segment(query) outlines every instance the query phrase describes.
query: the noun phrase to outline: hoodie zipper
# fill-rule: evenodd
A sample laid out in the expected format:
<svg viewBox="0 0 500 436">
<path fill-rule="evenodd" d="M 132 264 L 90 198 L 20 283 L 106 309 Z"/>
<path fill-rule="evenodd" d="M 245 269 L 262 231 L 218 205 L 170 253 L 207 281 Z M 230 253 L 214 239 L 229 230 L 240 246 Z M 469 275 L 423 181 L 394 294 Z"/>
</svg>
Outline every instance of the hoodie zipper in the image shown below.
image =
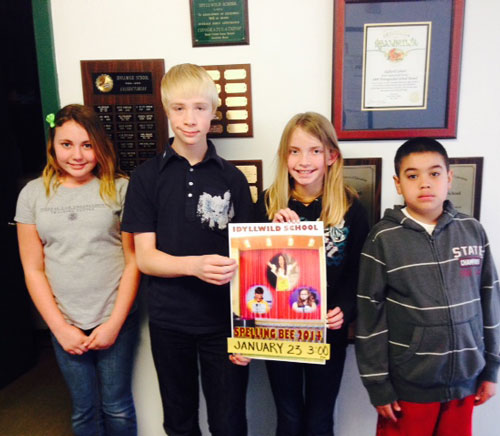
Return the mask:
<svg viewBox="0 0 500 436">
<path fill-rule="evenodd" d="M 446 303 L 448 314 L 448 334 L 451 339 L 450 344 L 451 349 L 454 349 L 456 341 L 455 333 L 453 328 L 451 308 L 449 307 L 450 303 L 448 299 L 447 290 L 445 283 L 443 272 L 440 264 L 438 254 L 436 249 L 434 236 L 427 234 L 428 239 L 435 262 L 436 261 L 439 272 L 441 288 L 442 293 L 444 297 L 444 300 Z M 453 375 L 455 371 L 455 365 L 456 365 L 454 353 L 450 353 L 449 374 L 447 382 L 447 400 L 449 401 L 451 397 L 449 386 L 450 386 L 453 379 Z"/>
</svg>

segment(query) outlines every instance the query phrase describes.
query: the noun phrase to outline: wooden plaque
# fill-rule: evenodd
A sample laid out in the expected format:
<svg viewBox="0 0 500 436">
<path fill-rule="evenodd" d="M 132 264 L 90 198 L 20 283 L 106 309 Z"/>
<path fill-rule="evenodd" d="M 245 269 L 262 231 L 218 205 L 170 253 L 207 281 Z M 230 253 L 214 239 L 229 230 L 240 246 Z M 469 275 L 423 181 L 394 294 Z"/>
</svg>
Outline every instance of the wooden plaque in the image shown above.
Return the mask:
<svg viewBox="0 0 500 436">
<path fill-rule="evenodd" d="M 168 123 L 162 106 L 160 92 L 160 84 L 164 71 L 164 59 L 149 59 L 147 60 L 87 60 L 81 61 L 82 80 L 85 104 L 94 108 L 115 146 L 117 154 L 118 164 L 123 171 L 130 173 L 135 167 L 163 150 L 168 138 Z"/>
<path fill-rule="evenodd" d="M 249 188 L 251 193 L 252 201 L 256 203 L 259 195 L 263 188 L 262 160 L 230 160 L 229 162 L 236 166 L 245 176 L 248 182 Z"/>
<path fill-rule="evenodd" d="M 214 81 L 219 92 L 219 105 L 216 111 L 216 118 L 212 122 L 212 126 L 208 136 L 213 138 L 222 137 L 253 137 L 252 105 L 251 90 L 251 75 L 250 64 L 237 64 L 235 65 L 224 65 L 202 66 L 207 71 Z"/>
</svg>

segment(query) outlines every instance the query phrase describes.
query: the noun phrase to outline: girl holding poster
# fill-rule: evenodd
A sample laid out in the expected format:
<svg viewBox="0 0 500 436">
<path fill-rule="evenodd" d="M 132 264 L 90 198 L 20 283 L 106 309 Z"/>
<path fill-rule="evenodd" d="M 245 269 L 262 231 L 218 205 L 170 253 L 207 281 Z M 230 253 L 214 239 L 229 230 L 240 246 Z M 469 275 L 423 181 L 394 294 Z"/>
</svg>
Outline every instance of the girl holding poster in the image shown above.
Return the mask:
<svg viewBox="0 0 500 436">
<path fill-rule="evenodd" d="M 258 219 L 262 221 L 285 222 L 322 220 L 325 227 L 325 246 L 327 258 L 327 341 L 332 345 L 330 358 L 324 365 L 266 360 L 269 376 L 278 414 L 277 436 L 326 435 L 333 436 L 333 413 L 342 375 L 348 339 L 348 324 L 354 319 L 359 257 L 368 229 L 367 216 L 354 191 L 343 183 L 343 162 L 335 131 L 331 123 L 319 113 L 307 112 L 293 117 L 285 127 L 279 147 L 276 179 L 269 189 L 260 196 L 257 206 Z"/>
</svg>

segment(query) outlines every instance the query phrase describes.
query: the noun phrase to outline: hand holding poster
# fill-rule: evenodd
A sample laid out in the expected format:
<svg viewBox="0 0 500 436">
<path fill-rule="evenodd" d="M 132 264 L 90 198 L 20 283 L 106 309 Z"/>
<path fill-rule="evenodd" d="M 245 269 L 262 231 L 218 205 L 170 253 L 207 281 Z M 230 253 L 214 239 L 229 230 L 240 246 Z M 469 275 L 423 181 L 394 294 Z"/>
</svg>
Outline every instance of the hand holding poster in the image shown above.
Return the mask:
<svg viewBox="0 0 500 436">
<path fill-rule="evenodd" d="M 231 283 L 232 325 L 232 338 L 228 338 L 228 352 L 239 353 L 247 357 L 316 363 L 324 363 L 329 357 L 329 346 L 326 342 L 326 269 L 323 236 L 323 222 L 249 224 L 229 224 L 230 256 L 238 261 L 239 269 Z"/>
</svg>

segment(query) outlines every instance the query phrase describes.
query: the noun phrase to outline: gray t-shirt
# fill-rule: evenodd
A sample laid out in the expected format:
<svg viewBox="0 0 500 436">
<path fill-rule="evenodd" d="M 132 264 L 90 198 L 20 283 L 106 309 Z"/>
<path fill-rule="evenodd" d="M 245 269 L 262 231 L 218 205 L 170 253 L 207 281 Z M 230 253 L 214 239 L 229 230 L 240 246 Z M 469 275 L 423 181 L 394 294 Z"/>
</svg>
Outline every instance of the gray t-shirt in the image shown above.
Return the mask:
<svg viewBox="0 0 500 436">
<path fill-rule="evenodd" d="M 38 178 L 28 183 L 21 192 L 18 199 L 15 220 L 20 223 L 35 224 L 44 249 L 45 272 L 60 310 L 69 323 L 85 330 L 95 327 L 108 319 L 115 303 L 117 291 L 124 267 L 124 258 L 121 241 L 120 222 L 128 180 L 121 178 L 116 180 L 117 202 L 110 205 L 106 204 L 99 195 L 100 181 L 96 178 L 82 187 L 70 188 L 60 186 L 47 198 L 42 179 Z"/>
</svg>

